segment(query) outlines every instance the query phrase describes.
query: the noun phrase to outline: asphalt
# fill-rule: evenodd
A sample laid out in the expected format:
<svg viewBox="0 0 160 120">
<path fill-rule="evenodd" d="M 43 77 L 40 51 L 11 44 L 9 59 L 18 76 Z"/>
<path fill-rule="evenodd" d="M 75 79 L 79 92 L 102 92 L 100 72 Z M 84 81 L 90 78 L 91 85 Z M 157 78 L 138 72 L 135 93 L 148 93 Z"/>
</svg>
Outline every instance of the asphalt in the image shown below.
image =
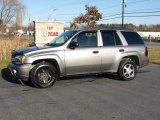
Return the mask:
<svg viewBox="0 0 160 120">
<path fill-rule="evenodd" d="M 160 49 L 160 44 L 152 44 L 148 43 L 146 44 L 148 48 Z"/>
<path fill-rule="evenodd" d="M 160 49 L 160 43 L 159 45 L 160 41 L 159 43 L 158 40 L 154 39 L 156 40 L 151 40 L 153 42 L 149 42 L 151 41 L 149 40 L 144 40 L 147 47 L 150 48 Z"/>
<path fill-rule="evenodd" d="M 33 87 L 29 85 L 23 86 L 4 69 L 0 78 L 0 119 L 3 120 L 160 120 L 160 65 L 155 65 L 151 64 L 139 70 L 136 77 L 133 81 L 122 81 L 118 80 L 117 76 L 108 74 L 98 75 L 77 76 L 65 78 L 63 78 L 55 83 L 53 87 L 45 89 L 38 89 Z"/>
</svg>

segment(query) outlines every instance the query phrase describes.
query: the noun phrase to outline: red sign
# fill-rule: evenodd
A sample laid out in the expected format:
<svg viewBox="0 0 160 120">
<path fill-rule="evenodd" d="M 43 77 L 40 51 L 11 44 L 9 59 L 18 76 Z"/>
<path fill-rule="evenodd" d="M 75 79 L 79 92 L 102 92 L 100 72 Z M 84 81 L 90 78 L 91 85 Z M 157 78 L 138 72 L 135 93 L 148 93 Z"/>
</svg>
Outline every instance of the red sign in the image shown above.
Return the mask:
<svg viewBox="0 0 160 120">
<path fill-rule="evenodd" d="M 58 36 L 58 32 L 48 32 L 48 36 Z"/>
</svg>

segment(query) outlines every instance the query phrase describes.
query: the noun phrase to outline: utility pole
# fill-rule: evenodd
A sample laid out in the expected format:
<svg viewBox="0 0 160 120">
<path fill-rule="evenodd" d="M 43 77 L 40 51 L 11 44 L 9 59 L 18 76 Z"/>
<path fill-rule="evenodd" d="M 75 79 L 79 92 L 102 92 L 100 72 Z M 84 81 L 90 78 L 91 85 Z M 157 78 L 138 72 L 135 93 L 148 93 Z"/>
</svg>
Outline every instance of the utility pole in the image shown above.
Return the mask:
<svg viewBox="0 0 160 120">
<path fill-rule="evenodd" d="M 122 5 L 122 28 L 124 28 L 124 13 L 126 5 L 125 4 L 126 0 L 123 0 Z"/>
</svg>

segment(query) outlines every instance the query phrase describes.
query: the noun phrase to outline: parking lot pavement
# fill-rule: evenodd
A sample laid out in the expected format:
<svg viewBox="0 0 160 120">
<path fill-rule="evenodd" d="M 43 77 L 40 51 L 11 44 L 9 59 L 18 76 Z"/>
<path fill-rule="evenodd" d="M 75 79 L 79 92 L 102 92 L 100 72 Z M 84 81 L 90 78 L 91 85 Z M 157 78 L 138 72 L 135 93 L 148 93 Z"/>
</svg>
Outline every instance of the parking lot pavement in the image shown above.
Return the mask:
<svg viewBox="0 0 160 120">
<path fill-rule="evenodd" d="M 152 42 L 151 42 L 148 40 L 144 40 L 147 47 L 149 48 L 160 49 L 160 45 L 158 41 L 157 43 L 158 40 L 152 40 Z"/>
<path fill-rule="evenodd" d="M 160 49 L 160 44 L 150 44 L 148 43 L 146 44 L 148 48 Z"/>
<path fill-rule="evenodd" d="M 28 86 L 23 86 L 19 84 L 19 82 L 12 78 L 9 73 L 3 72 L 2 77 L 0 77 L 0 119 L 3 120 L 160 120 L 160 65 L 149 65 L 138 71 L 137 77 L 132 81 L 119 81 L 116 76 L 106 75 L 98 75 L 78 76 L 70 78 L 64 78 L 61 80 L 57 81 L 53 87 L 46 89 L 38 89 Z"/>
</svg>

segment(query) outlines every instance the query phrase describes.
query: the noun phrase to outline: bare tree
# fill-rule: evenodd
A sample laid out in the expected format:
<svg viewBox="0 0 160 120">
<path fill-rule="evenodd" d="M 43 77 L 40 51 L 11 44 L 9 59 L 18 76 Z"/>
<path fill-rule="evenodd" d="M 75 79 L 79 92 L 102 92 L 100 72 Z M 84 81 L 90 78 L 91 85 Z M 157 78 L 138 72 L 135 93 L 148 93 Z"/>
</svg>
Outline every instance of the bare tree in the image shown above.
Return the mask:
<svg viewBox="0 0 160 120">
<path fill-rule="evenodd" d="M 96 21 L 100 21 L 98 20 L 102 19 L 102 14 L 100 13 L 99 12 L 96 6 L 91 6 L 85 5 L 85 7 L 86 13 L 84 15 L 82 14 L 79 16 L 75 18 L 74 17 L 74 22 L 70 24 L 72 25 L 70 27 L 75 29 L 76 28 L 80 26 L 81 25 L 85 25 L 85 23 L 87 27 L 91 27 L 92 28 L 96 26 Z"/>
<path fill-rule="evenodd" d="M 22 19 L 25 12 L 25 5 L 19 0 L 0 0 L 0 31 L 2 32 L 5 27 L 14 20 L 16 21 L 16 25 L 21 25 L 22 23 Z"/>
</svg>

